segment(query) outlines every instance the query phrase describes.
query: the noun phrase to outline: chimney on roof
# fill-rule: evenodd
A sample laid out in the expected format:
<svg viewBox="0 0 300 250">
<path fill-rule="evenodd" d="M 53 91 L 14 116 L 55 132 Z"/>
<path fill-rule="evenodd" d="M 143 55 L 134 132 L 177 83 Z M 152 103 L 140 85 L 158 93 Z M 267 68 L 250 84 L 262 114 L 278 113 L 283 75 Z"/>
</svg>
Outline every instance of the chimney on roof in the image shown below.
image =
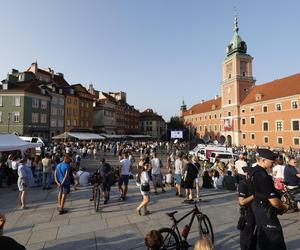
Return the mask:
<svg viewBox="0 0 300 250">
<path fill-rule="evenodd" d="M 32 72 L 36 75 L 37 74 L 38 66 L 37 62 L 33 62 L 35 63 L 32 63 L 30 69 L 28 70 Z"/>
<path fill-rule="evenodd" d="M 60 77 L 64 78 L 64 74 L 60 72 L 57 72 L 57 75 Z"/>
<path fill-rule="evenodd" d="M 216 95 L 215 95 L 215 100 L 220 96 Z"/>
<path fill-rule="evenodd" d="M 203 104 L 205 100 L 203 98 L 201 101 L 201 104 Z"/>
</svg>

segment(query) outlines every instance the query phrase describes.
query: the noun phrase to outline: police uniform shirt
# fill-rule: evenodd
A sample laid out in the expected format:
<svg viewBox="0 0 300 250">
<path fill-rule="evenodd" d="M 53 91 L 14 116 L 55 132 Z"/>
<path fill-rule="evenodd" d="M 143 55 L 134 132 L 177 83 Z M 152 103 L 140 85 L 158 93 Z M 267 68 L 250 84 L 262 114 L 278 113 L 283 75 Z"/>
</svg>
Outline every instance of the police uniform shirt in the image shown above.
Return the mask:
<svg viewBox="0 0 300 250">
<path fill-rule="evenodd" d="M 262 195 L 264 199 L 268 199 L 275 198 L 277 197 L 277 193 L 275 189 L 273 181 L 271 176 L 268 175 L 267 171 L 263 168 L 257 165 L 255 168 L 255 170 L 253 172 L 253 184 L 255 191 L 256 195 L 258 193 L 260 194 L 260 197 L 254 197 L 259 199 L 263 198 L 261 196 Z"/>
<path fill-rule="evenodd" d="M 250 190 L 248 185 L 247 184 L 245 180 L 244 180 L 240 182 L 238 186 L 238 193 L 239 197 L 246 198 L 252 195 L 253 194 Z"/>
</svg>

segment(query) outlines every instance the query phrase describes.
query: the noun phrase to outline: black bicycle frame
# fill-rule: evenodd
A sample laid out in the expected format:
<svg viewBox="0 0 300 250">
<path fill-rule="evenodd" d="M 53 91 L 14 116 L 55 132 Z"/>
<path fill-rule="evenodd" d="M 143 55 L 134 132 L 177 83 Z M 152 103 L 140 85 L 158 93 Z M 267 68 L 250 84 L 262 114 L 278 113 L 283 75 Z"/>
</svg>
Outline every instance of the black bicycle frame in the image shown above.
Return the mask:
<svg viewBox="0 0 300 250">
<path fill-rule="evenodd" d="M 194 219 L 196 215 L 200 214 L 199 210 L 198 209 L 196 205 L 195 208 L 179 219 L 177 221 L 176 219 L 173 215 L 172 219 L 174 222 L 173 226 L 172 224 L 172 228 L 173 230 L 177 229 L 176 230 L 178 236 L 179 236 L 181 242 L 182 240 L 182 238 L 184 238 L 184 240 L 186 240 L 189 234 L 189 232 L 186 237 L 184 237 L 182 237 L 182 236 L 178 228 L 178 223 L 179 223 L 190 215 L 192 214 L 192 216 L 188 225 L 189 226 L 189 230 L 190 230 L 193 223 Z"/>
</svg>

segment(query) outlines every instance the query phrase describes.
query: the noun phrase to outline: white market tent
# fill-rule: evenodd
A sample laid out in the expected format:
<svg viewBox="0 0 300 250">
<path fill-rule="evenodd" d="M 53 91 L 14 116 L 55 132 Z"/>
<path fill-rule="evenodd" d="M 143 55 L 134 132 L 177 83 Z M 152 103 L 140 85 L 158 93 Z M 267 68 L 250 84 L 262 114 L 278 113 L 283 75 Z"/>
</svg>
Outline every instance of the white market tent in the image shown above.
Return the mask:
<svg viewBox="0 0 300 250">
<path fill-rule="evenodd" d="M 35 148 L 36 146 L 35 144 L 29 143 L 21 139 L 17 136 L 14 134 L 0 134 L 0 152 L 7 151 L 21 150 L 25 150 L 31 148 Z"/>
<path fill-rule="evenodd" d="M 65 132 L 61 134 L 56 136 L 52 137 L 52 139 L 62 139 L 75 138 L 79 140 L 103 140 L 106 138 L 102 136 L 97 134 L 92 133 L 88 133 L 72 132 Z"/>
</svg>

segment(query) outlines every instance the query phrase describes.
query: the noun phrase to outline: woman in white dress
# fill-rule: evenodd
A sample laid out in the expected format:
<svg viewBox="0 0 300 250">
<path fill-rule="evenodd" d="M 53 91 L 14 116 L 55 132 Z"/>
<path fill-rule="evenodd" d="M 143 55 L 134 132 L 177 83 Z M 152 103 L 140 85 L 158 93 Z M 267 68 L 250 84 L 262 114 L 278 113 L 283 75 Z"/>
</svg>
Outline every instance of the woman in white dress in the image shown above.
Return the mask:
<svg viewBox="0 0 300 250">
<path fill-rule="evenodd" d="M 29 184 L 28 176 L 28 172 L 26 164 L 26 159 L 21 159 L 18 166 L 18 179 L 17 183 L 19 191 L 20 191 L 19 196 L 19 203 L 22 209 L 25 209 L 26 207 L 26 195 Z"/>
<path fill-rule="evenodd" d="M 140 191 L 143 197 L 143 201 L 140 204 L 136 209 L 139 216 L 140 215 L 141 217 L 141 209 L 144 208 L 144 215 L 147 215 L 151 213 L 147 208 L 147 206 L 150 201 L 150 194 L 149 196 L 150 188 L 150 179 L 148 173 L 149 168 L 149 164 L 145 162 L 142 167 L 139 168 L 139 173 L 138 173 L 140 180 Z"/>
</svg>

